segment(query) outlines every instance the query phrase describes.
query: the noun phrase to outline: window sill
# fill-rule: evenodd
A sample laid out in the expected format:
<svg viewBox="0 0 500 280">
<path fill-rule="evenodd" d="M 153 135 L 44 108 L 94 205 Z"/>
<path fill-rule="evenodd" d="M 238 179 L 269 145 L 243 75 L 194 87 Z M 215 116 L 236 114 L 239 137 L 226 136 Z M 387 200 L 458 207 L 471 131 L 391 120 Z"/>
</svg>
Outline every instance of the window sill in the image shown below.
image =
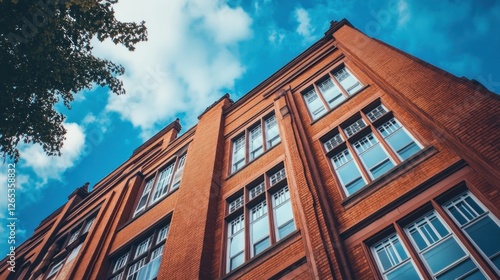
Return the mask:
<svg viewBox="0 0 500 280">
<path fill-rule="evenodd" d="M 276 143 L 275 145 L 268 149 L 264 152 L 258 156 L 251 160 L 249 162 L 239 169 L 229 174 L 225 179 L 226 180 L 228 180 L 243 170 L 248 166 L 262 157 L 270 151 L 281 144 L 281 139 L 280 142 Z"/>
<path fill-rule="evenodd" d="M 357 95 L 369 88 L 371 86 L 368 84 L 366 85 L 365 85 L 360 89 L 356 92 L 351 95 L 349 95 L 349 97 L 345 99 L 337 105 L 335 107 L 331 108 L 328 110 L 322 115 L 316 119 L 313 119 L 310 125 L 314 125 L 315 124 L 321 120 L 341 106 L 353 98 Z"/>
<path fill-rule="evenodd" d="M 393 168 L 380 177 L 371 182 L 362 188 L 351 195 L 345 198 L 341 203 L 344 208 L 348 209 L 367 197 L 390 182 L 396 179 L 400 176 L 409 171 L 432 156 L 438 152 L 434 146 L 427 146 L 420 151 Z"/>
<path fill-rule="evenodd" d="M 221 279 L 238 279 L 244 274 L 254 269 L 261 264 L 267 260 L 271 258 L 282 250 L 301 238 L 300 231 L 301 230 L 297 229 L 273 245 L 263 251 L 257 255 L 248 260 L 240 266 L 221 277 Z M 226 269 L 224 266 L 224 270 Z"/>
</svg>

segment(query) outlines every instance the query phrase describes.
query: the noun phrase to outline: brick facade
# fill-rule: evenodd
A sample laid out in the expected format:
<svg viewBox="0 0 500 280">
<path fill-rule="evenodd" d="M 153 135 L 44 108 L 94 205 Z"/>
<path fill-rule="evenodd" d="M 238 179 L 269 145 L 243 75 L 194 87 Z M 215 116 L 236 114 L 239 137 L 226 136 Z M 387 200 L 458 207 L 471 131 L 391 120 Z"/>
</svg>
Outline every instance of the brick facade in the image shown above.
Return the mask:
<svg viewBox="0 0 500 280">
<path fill-rule="evenodd" d="M 179 136 L 179 119 L 173 122 L 136 150 L 128 160 L 88 191 L 86 186 L 78 188 L 64 205 L 40 223 L 33 236 L 16 249 L 16 273 L 9 273 L 7 259 L 2 262 L 1 279 L 124 279 L 136 268 L 139 279 L 151 270 L 161 279 L 381 279 L 411 265 L 420 277 L 431 278 L 454 272 L 459 263 L 473 265 L 469 273 L 492 278 L 498 277 L 500 263 L 480 246 L 468 230 L 456 221 L 448 205 L 458 195 L 467 195 L 486 212 L 470 223 L 489 220 L 489 230 L 499 231 L 500 203 L 500 128 L 500 98 L 476 82 L 457 77 L 363 34 L 344 20 L 333 23 L 324 37 L 236 102 L 225 95 L 200 115 L 198 124 Z M 449 267 L 436 271 L 411 234 L 411 225 L 426 215 L 444 225 L 447 234 L 434 243 L 435 248 L 446 242 L 456 243 L 466 255 Z M 397 150 L 381 127 L 393 120 L 402 126 L 415 152 L 403 157 L 403 149 Z M 378 243 L 388 240 L 405 248 L 398 252 L 400 260 L 393 260 L 388 269 L 378 255 Z M 336 85 L 344 100 L 332 106 L 322 88 L 328 80 Z M 347 129 L 360 118 L 364 124 L 351 136 Z M 352 80 L 360 82 L 352 93 L 342 82 Z M 327 148 L 326 142 L 338 133 L 340 141 L 332 148 Z M 347 179 L 356 176 L 361 187 L 353 189 Z M 370 115 L 380 104 L 385 110 L 380 117 Z M 379 155 L 385 160 L 372 166 L 368 162 Z M 252 198 L 252 190 L 261 183 L 264 188 Z M 271 142 L 274 131 L 279 131 L 279 141 Z M 283 167 L 287 177 L 274 177 Z M 500 243 L 500 236 L 495 236 L 492 247 Z M 163 228 L 168 228 L 168 238 L 162 238 Z M 143 255 L 139 254 L 141 244 L 147 244 Z M 375 172 L 386 165 L 390 166 L 380 174 Z M 381 151 L 366 158 L 362 157 L 375 150 Z M 256 212 L 259 204 L 268 210 Z M 240 243 L 231 243 L 233 234 Z M 264 222 L 257 226 L 258 214 Z M 161 262 L 154 258 L 161 251 Z M 241 166 L 234 163 L 242 156 Z M 316 94 L 306 98 L 313 88 Z M 236 227 L 239 216 L 244 220 Z M 480 227 L 474 234 L 484 233 Z M 256 241 L 258 233 L 265 237 Z M 180 185 L 175 185 L 176 178 L 180 178 Z"/>
</svg>

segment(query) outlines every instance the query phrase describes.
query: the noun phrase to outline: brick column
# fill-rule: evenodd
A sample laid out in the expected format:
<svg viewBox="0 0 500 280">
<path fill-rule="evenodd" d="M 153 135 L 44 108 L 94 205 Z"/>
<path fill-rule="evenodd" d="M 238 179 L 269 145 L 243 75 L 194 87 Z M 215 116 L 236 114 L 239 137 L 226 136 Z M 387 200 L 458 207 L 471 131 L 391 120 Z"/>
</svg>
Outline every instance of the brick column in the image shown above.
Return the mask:
<svg viewBox="0 0 500 280">
<path fill-rule="evenodd" d="M 286 94 L 282 90 L 275 100 L 275 109 L 280 117 L 280 133 L 286 156 L 285 164 L 293 202 L 296 209 L 297 220 L 300 220 L 300 228 L 306 251 L 310 273 L 316 279 L 321 279 L 342 278 L 336 259 L 334 252 L 334 247 L 329 237 L 327 226 L 324 221 L 326 215 L 324 214 L 320 205 L 317 191 L 314 185 L 309 164 L 306 158 L 304 148 L 307 144 L 302 142 L 293 115 L 294 108 L 293 104 L 287 104 Z"/>
<path fill-rule="evenodd" d="M 210 278 L 211 247 L 215 230 L 217 204 L 221 179 L 222 161 L 224 155 L 223 122 L 223 111 L 229 104 L 229 99 L 226 95 L 206 110 L 200 117 L 193 140 L 189 146 L 183 176 L 179 190 L 179 195 L 173 215 L 169 234 L 162 262 L 158 275 L 158 279 L 206 279 Z"/>
</svg>

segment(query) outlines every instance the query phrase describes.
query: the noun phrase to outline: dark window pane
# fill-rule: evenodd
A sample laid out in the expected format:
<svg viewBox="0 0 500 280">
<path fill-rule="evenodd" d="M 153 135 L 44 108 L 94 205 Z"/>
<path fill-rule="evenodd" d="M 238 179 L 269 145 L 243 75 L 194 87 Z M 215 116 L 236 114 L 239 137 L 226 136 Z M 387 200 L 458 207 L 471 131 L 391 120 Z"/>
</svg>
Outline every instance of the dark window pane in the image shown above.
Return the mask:
<svg viewBox="0 0 500 280">
<path fill-rule="evenodd" d="M 270 241 L 269 237 L 266 238 L 260 241 L 254 245 L 254 255 L 256 255 L 258 254 L 270 246 Z"/>
<path fill-rule="evenodd" d="M 370 170 L 374 179 L 384 174 L 391 169 L 394 165 L 388 158 L 387 160 L 382 163 L 371 170 Z"/>
<path fill-rule="evenodd" d="M 436 218 L 435 218 L 431 220 L 432 225 L 433 225 L 441 237 L 443 237 L 447 235 L 448 234 L 448 230 L 444 227 L 440 220 Z"/>
<path fill-rule="evenodd" d="M 232 270 L 244 263 L 244 254 L 242 253 L 238 255 L 232 258 L 231 257 L 230 264 L 230 270 Z"/>
<path fill-rule="evenodd" d="M 426 243 L 420 234 L 417 230 L 413 230 L 412 232 L 411 230 L 411 235 L 414 241 L 417 245 L 420 251 L 421 251 L 427 247 Z"/>
<path fill-rule="evenodd" d="M 414 142 L 413 143 L 398 151 L 397 152 L 400 156 L 402 160 L 404 160 L 408 158 L 418 152 L 421 148 Z"/>
<path fill-rule="evenodd" d="M 460 225 L 462 225 L 466 223 L 467 221 L 464 217 L 458 210 L 455 206 L 453 206 L 449 208 L 449 210 L 451 213 L 453 215 Z"/>
<path fill-rule="evenodd" d="M 489 216 L 485 216 L 472 225 L 466 228 L 465 230 L 471 238 L 484 253 L 490 258 L 496 254 L 500 254 L 500 228 Z"/>
<path fill-rule="evenodd" d="M 433 273 L 436 273 L 451 264 L 455 261 L 466 255 L 462 248 L 458 244 L 455 239 L 449 238 L 441 243 L 435 247 L 424 253 L 423 255 Z"/>
<path fill-rule="evenodd" d="M 358 179 L 352 182 L 348 185 L 346 187 L 349 195 L 352 194 L 360 189 L 364 186 L 365 186 L 365 182 L 360 176 Z"/>
<path fill-rule="evenodd" d="M 282 238 L 288 235 L 295 230 L 295 225 L 292 219 L 290 222 L 280 228 L 279 229 L 279 239 L 283 239 Z"/>
<path fill-rule="evenodd" d="M 387 274 L 387 278 L 391 280 L 393 279 L 396 280 L 402 279 L 405 280 L 411 280 L 416 279 L 414 280 L 420 279 L 412 263 L 408 262 L 395 270 Z"/>
<path fill-rule="evenodd" d="M 387 251 L 384 249 L 380 249 L 382 250 L 377 251 L 377 254 L 384 270 L 385 271 L 390 268 L 392 267 L 392 265 L 387 254 Z"/>
<path fill-rule="evenodd" d="M 457 279 L 461 276 L 470 272 L 473 270 L 477 270 L 476 266 L 470 258 L 469 258 L 455 266 L 449 270 L 445 273 L 438 276 L 437 279 Z M 480 273 L 478 274 L 474 273 L 470 279 L 485 279 L 485 277 Z M 465 278 L 468 279 L 470 278 Z"/>
</svg>

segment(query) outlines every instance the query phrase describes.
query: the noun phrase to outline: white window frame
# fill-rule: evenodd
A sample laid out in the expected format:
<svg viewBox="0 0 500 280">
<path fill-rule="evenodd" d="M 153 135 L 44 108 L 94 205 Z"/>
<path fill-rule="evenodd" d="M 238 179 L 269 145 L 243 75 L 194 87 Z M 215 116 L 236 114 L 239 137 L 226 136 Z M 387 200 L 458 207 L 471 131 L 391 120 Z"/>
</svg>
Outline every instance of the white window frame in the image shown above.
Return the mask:
<svg viewBox="0 0 500 280">
<path fill-rule="evenodd" d="M 435 210 L 433 210 L 421 216 L 405 227 L 404 230 L 416 252 L 417 252 L 419 257 L 424 264 L 428 273 L 434 277 L 438 277 L 456 267 L 469 259 L 476 265 L 476 269 L 486 276 L 486 275 L 480 266 L 460 240 L 446 223 Z M 453 239 L 463 251 L 465 255 L 460 258 L 455 260 L 450 264 L 439 271 L 433 272 L 424 256 L 425 253 L 442 244 L 450 239 Z M 431 243 L 417 225 L 423 220 L 428 224 L 439 239 Z M 414 226 L 420 234 L 427 246 L 427 247 L 421 250 L 418 245 L 414 240 L 410 232 Z M 431 222 L 431 216 L 434 216 L 443 226 L 449 233 L 443 236 L 442 236 Z"/>
<path fill-rule="evenodd" d="M 483 203 L 472 194 L 469 190 L 466 190 L 448 200 L 442 204 L 442 207 L 455 223 L 456 225 L 467 238 L 480 253 L 482 255 L 483 259 L 487 261 L 494 270 L 500 275 L 500 271 L 491 260 L 486 254 L 476 243 L 471 237 L 466 230 L 468 227 L 472 226 L 482 219 L 487 216 L 492 219 L 495 224 L 500 227 L 500 222 L 498 218 L 494 215 L 491 212 Z M 472 213 L 476 216 L 471 219 L 465 217 L 468 221 L 462 225 L 451 212 L 449 206 L 454 206 L 463 201 L 476 213 Z M 469 196 L 484 212 L 480 214 L 471 207 L 465 200 Z M 499 252 L 492 257 L 498 257 Z M 459 207 L 456 207 L 458 211 L 462 212 Z"/>
<path fill-rule="evenodd" d="M 347 68 L 345 64 L 341 64 L 340 66 L 336 67 L 325 76 L 323 76 L 316 81 L 301 94 L 305 104 L 312 119 L 315 120 L 319 118 L 337 107 L 350 97 L 356 94 L 364 88 L 360 80 Z M 357 81 L 351 88 L 346 88 L 342 85 L 342 81 L 337 78 L 336 74 L 344 70 L 351 77 Z M 327 100 L 327 97 L 323 91 L 323 86 L 328 80 L 340 93 Z M 315 109 L 311 107 L 312 102 L 318 102 L 322 105 Z M 359 89 L 351 93 L 350 90 L 360 85 Z M 315 95 L 315 99 L 311 101 L 311 100 Z M 343 98 L 342 100 L 338 101 L 339 98 Z"/>
<path fill-rule="evenodd" d="M 266 115 L 244 130 L 245 131 L 232 139 L 231 140 L 231 157 L 230 174 L 234 173 L 240 170 L 253 161 L 262 156 L 262 155 L 281 142 L 281 137 L 276 116 L 274 112 Z M 269 134 L 269 130 L 275 127 L 276 125 L 277 133 L 273 136 Z M 260 139 L 260 145 L 254 145 L 253 139 Z M 269 128 L 268 124 L 273 122 L 273 119 L 275 124 Z M 242 158 L 238 157 L 242 154 Z M 271 139 L 267 138 L 271 137 Z"/>
<path fill-rule="evenodd" d="M 419 270 L 411 256 L 408 250 L 397 233 L 391 233 L 388 237 L 384 238 L 376 243 L 370 247 L 372 255 L 376 261 L 379 272 L 381 273 L 384 279 L 388 279 L 387 275 L 408 263 L 411 263 L 417 274 L 422 280 L 423 278 Z M 385 271 L 379 256 L 377 247 L 388 242 L 392 246 L 394 251 L 399 259 L 399 263 L 396 264 L 386 270 Z M 403 260 L 398 251 L 394 248 L 395 246 L 393 242 L 392 241 L 396 238 L 407 255 L 407 258 Z M 389 258 L 390 254 L 387 254 L 389 259 L 392 261 L 391 258 Z M 384 245 L 384 251 L 386 246 Z"/>
</svg>

